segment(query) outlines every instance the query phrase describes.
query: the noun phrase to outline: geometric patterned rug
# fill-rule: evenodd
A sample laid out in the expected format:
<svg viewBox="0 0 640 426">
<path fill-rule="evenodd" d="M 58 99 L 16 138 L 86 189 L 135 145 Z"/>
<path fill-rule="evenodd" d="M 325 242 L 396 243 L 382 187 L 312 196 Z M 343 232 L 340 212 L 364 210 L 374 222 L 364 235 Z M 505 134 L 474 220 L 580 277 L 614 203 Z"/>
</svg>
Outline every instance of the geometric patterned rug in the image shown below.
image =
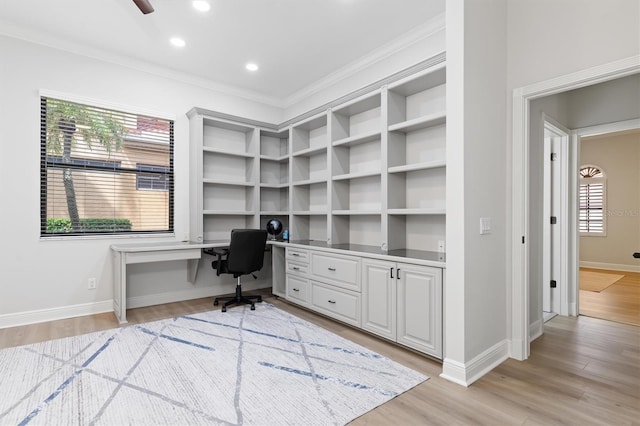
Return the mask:
<svg viewBox="0 0 640 426">
<path fill-rule="evenodd" d="M 251 312 L 247 306 L 235 307 L 224 313 L 218 310 L 0 350 L 0 424 L 39 425 L 158 425 L 162 424 L 181 425 L 342 425 L 352 420 L 428 379 L 423 375 L 326 330 L 262 302 Z"/>
</svg>

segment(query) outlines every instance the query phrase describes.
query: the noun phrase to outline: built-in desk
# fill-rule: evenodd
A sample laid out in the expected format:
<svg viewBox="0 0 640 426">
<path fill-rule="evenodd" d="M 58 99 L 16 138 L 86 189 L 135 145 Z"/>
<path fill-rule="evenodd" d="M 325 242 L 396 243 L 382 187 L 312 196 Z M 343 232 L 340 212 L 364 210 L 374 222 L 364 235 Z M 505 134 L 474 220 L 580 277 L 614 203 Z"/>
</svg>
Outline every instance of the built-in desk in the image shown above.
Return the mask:
<svg viewBox="0 0 640 426">
<path fill-rule="evenodd" d="M 198 267 L 203 248 L 218 247 L 224 247 L 228 245 L 229 241 L 212 241 L 203 243 L 179 242 L 129 243 L 111 245 L 113 260 L 113 301 L 114 313 L 121 324 L 126 323 L 126 315 L 127 265 L 133 264 L 182 260 L 188 261 L 187 281 L 194 283 L 197 275 Z"/>
</svg>

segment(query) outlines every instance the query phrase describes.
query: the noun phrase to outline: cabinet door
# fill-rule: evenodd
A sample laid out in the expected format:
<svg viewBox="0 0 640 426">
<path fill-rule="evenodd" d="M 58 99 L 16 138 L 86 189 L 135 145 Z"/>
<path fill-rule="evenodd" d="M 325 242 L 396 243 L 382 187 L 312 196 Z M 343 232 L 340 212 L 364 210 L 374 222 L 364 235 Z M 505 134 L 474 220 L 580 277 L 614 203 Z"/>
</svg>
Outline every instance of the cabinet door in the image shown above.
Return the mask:
<svg viewBox="0 0 640 426">
<path fill-rule="evenodd" d="M 364 258 L 362 262 L 362 327 L 371 332 L 381 336 L 395 341 L 396 339 L 396 264 L 392 262 L 369 259 Z"/>
<path fill-rule="evenodd" d="M 398 316 L 397 342 L 438 358 L 442 358 L 442 270 L 437 268 L 398 263 L 399 277 L 397 281 Z"/>
</svg>

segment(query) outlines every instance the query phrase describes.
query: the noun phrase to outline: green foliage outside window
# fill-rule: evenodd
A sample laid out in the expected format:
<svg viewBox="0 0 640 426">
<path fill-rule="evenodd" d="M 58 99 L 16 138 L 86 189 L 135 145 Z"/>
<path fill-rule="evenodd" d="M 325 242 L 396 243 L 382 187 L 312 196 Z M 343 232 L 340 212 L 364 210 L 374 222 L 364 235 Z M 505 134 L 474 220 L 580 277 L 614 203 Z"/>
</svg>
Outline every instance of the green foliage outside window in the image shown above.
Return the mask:
<svg viewBox="0 0 640 426">
<path fill-rule="evenodd" d="M 132 226 L 129 219 L 92 218 L 85 219 L 80 219 L 80 226 L 82 230 L 93 232 L 107 232 L 130 231 Z M 74 232 L 71 219 L 65 218 L 47 218 L 47 233 L 67 233 Z"/>
</svg>

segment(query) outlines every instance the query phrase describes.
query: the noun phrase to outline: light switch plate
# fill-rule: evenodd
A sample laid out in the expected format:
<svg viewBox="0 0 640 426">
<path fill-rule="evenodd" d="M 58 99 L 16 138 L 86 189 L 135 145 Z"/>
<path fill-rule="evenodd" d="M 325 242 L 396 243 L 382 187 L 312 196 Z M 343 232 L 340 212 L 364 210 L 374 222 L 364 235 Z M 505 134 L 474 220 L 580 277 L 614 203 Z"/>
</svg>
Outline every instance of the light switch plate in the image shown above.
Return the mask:
<svg viewBox="0 0 640 426">
<path fill-rule="evenodd" d="M 491 218 L 480 218 L 480 233 L 481 235 L 490 234 L 492 229 L 491 220 Z"/>
</svg>

